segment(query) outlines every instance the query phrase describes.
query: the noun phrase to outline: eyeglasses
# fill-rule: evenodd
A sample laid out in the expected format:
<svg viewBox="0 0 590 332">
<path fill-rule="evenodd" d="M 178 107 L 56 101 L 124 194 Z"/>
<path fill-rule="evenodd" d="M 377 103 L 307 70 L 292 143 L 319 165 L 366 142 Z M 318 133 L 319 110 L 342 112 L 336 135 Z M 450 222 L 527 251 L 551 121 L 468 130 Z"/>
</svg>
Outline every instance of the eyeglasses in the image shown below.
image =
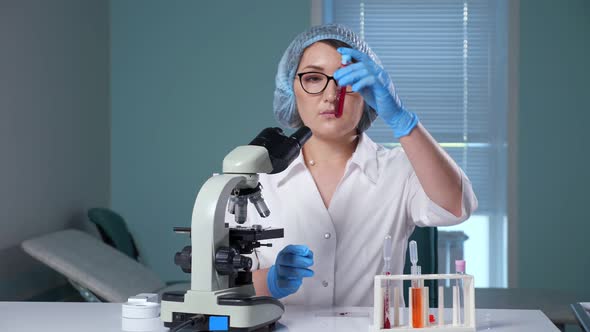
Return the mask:
<svg viewBox="0 0 590 332">
<path fill-rule="evenodd" d="M 337 86 L 337 81 L 333 77 L 320 72 L 305 72 L 303 73 L 297 73 L 301 86 L 306 93 L 311 94 L 319 94 L 323 92 L 329 84 L 330 80 L 334 80 L 334 81 Z M 346 86 L 346 93 L 354 93 L 351 86 Z"/>
</svg>

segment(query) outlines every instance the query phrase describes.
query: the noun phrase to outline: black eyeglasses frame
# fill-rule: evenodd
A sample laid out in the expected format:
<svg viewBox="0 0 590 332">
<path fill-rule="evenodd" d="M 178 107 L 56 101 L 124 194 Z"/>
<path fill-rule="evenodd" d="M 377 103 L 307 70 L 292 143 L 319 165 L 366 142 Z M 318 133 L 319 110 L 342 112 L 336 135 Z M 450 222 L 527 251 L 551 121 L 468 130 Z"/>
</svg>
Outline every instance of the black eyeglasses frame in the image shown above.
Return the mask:
<svg viewBox="0 0 590 332">
<path fill-rule="evenodd" d="M 338 87 L 338 83 L 334 77 L 321 72 L 313 71 L 309 71 L 311 72 L 305 72 L 297 73 L 296 75 L 299 79 L 300 85 L 305 92 L 312 95 L 315 95 L 323 93 L 327 87 L 331 79 Z M 314 93 L 307 91 L 303 85 L 302 78 L 302 76 L 308 74 L 319 74 L 325 76 L 327 79 L 325 86 L 318 92 Z M 356 93 L 353 91 L 348 91 L 345 93 L 349 94 Z"/>
</svg>

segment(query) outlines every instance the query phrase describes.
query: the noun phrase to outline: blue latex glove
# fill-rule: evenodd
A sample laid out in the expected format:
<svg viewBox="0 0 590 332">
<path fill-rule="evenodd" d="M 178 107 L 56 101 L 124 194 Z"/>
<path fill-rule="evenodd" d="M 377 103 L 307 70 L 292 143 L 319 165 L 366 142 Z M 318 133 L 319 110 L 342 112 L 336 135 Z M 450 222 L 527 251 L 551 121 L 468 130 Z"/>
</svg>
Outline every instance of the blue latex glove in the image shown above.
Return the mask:
<svg viewBox="0 0 590 332">
<path fill-rule="evenodd" d="M 402 104 L 399 98 L 395 92 L 394 86 L 387 72 L 381 66 L 377 64 L 367 55 L 357 50 L 349 48 L 338 48 L 338 52 L 344 55 L 349 55 L 353 58 L 358 61 L 343 68 L 338 69 L 334 74 L 334 78 L 338 81 L 338 86 L 346 86 L 351 85 L 354 92 L 359 92 L 367 104 L 375 110 L 378 114 L 393 130 L 395 138 L 399 138 L 408 135 L 419 121 L 417 115 L 404 109 Z"/>
<path fill-rule="evenodd" d="M 307 246 L 301 245 L 289 245 L 282 249 L 278 254 L 274 265 L 270 268 L 267 277 L 268 288 L 272 296 L 279 299 L 294 293 L 298 290 L 302 283 L 302 278 L 313 276 L 314 272 L 307 268 L 313 265 L 313 252 Z"/>
</svg>

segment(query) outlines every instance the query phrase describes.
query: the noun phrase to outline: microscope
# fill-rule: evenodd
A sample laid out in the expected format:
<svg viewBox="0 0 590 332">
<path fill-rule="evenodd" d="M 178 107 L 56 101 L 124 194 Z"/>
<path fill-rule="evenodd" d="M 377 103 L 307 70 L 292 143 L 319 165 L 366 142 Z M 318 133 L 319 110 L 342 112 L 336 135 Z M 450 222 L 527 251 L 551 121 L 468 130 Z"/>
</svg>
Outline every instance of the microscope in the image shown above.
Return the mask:
<svg viewBox="0 0 590 332">
<path fill-rule="evenodd" d="M 175 264 L 180 266 L 184 272 L 191 274 L 191 288 L 185 292 L 167 292 L 162 295 L 161 308 L 161 319 L 171 331 L 214 331 L 225 330 L 250 331 L 267 328 L 272 329 L 284 312 L 284 305 L 274 297 L 256 296 L 252 281 L 252 258 L 243 255 L 252 254 L 256 248 L 272 245 L 258 241 L 284 237 L 283 229 L 264 228 L 260 225 L 242 226 L 247 219 L 248 201 L 253 204 L 261 217 L 267 217 L 270 212 L 261 194 L 260 173 L 274 174 L 283 171 L 298 155 L 303 145 L 311 136 L 311 129 L 303 127 L 287 137 L 280 128 L 266 128 L 247 145 L 235 148 L 223 159 L 223 173 L 209 178 L 199 191 L 194 205 L 190 228 L 176 227 L 175 232 L 190 234 L 192 246 L 187 246 L 175 254 Z M 226 208 L 233 215 L 238 226 L 232 228 L 225 221 Z"/>
</svg>

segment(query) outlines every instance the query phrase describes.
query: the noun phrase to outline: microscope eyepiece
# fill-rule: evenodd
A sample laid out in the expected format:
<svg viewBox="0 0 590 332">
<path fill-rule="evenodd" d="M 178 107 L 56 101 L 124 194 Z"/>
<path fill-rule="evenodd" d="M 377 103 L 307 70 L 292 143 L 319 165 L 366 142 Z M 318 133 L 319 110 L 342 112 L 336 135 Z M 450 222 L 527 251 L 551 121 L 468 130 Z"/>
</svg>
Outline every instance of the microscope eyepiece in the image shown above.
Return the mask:
<svg viewBox="0 0 590 332">
<path fill-rule="evenodd" d="M 298 156 L 302 147 L 312 135 L 311 131 L 308 127 L 304 126 L 290 136 L 286 136 L 280 128 L 267 128 L 261 131 L 250 143 L 250 145 L 262 146 L 267 150 L 270 158 L 273 170 L 268 174 L 276 174 L 281 172 L 287 168 Z"/>
<path fill-rule="evenodd" d="M 295 140 L 299 143 L 299 148 L 303 148 L 302 147 L 312 135 L 311 131 L 308 127 L 304 126 L 303 126 L 291 135 L 290 138 Z"/>
</svg>

